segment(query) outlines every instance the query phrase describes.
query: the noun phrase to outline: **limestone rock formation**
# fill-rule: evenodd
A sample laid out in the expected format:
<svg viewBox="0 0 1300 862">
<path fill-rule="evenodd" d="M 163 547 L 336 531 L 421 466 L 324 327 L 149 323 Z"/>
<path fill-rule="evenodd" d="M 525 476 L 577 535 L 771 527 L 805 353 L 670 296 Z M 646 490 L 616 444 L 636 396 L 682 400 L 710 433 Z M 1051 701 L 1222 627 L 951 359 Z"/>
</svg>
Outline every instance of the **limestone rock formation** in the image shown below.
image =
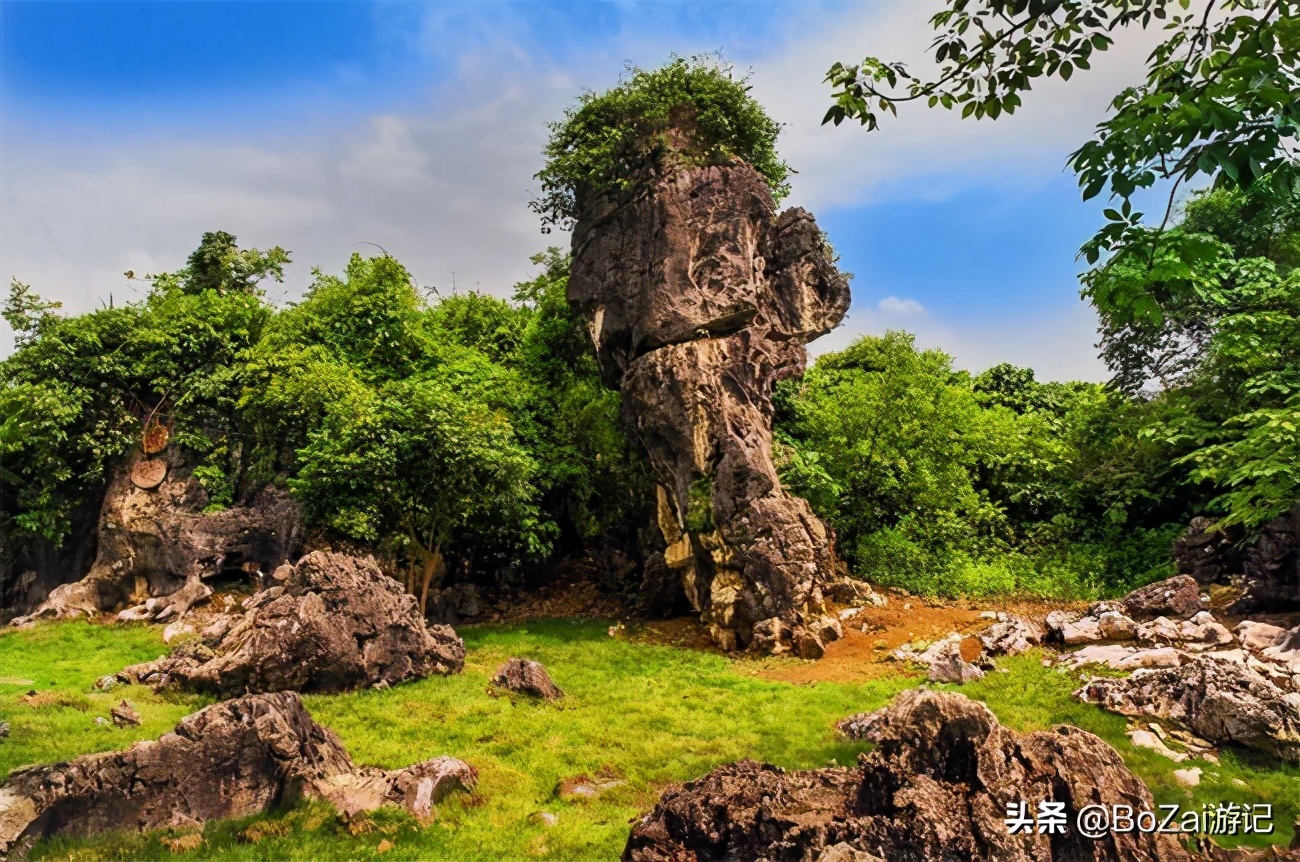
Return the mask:
<svg viewBox="0 0 1300 862">
<path fill-rule="evenodd" d="M 991 656 L 1020 654 L 1033 647 L 1042 645 L 1047 638 L 1047 629 L 1044 623 L 1026 617 L 998 612 L 995 623 L 979 634 L 979 638 L 987 655 Z"/>
<path fill-rule="evenodd" d="M 312 720 L 296 694 L 286 692 L 251 696 L 219 703 L 185 717 L 173 730 L 155 741 L 139 742 L 126 751 L 81 756 L 69 762 L 15 769 L 0 790 L 0 855 L 39 839 L 59 835 L 83 836 L 113 830 L 143 830 L 200 824 L 208 820 L 256 814 L 305 796 L 326 798 L 350 813 L 391 803 L 427 816 L 428 806 L 454 789 L 472 790 L 478 777 L 472 767 L 445 756 L 391 772 L 356 766 L 335 735 Z"/>
<path fill-rule="evenodd" d="M 1189 653 L 1178 667 L 1141 669 L 1122 679 L 1108 678 L 1093 679 L 1076 692 L 1077 697 L 1126 716 L 1158 718 L 1175 722 L 1214 744 L 1233 744 L 1259 750 L 1293 763 L 1300 763 L 1300 693 L 1283 689 L 1272 680 L 1247 665 L 1221 656 Z"/>
<path fill-rule="evenodd" d="M 563 691 L 556 686 L 541 663 L 521 658 L 511 658 L 499 668 L 492 678 L 490 683 L 494 686 L 540 698 L 548 701 L 563 698 Z"/>
<path fill-rule="evenodd" d="M 126 681 L 205 692 L 227 697 L 244 693 L 289 690 L 304 692 L 335 692 L 365 686 L 394 684 L 405 680 L 461 671 L 464 659 L 464 644 L 449 626 L 424 624 L 414 597 L 404 592 L 396 581 L 384 575 L 372 559 L 319 551 L 304 556 L 296 565 L 284 564 L 271 575 L 268 586 L 245 601 L 245 614 L 216 616 L 202 633 L 204 640 L 181 648 L 157 660 L 125 669 L 118 675 Z"/>
<path fill-rule="evenodd" d="M 1229 609 L 1230 614 L 1241 615 L 1262 612 L 1286 612 L 1300 610 L 1300 544 L 1296 540 L 1300 527 L 1300 506 L 1262 526 L 1255 535 L 1239 546 L 1240 535 L 1235 531 L 1217 529 L 1214 521 L 1201 517 L 1193 519 L 1186 532 L 1173 544 L 1173 556 L 1180 572 L 1192 576 L 1202 583 L 1223 583 L 1240 580 L 1246 591 Z"/>
<path fill-rule="evenodd" d="M 1147 585 L 1129 593 L 1120 602 L 1128 616 L 1135 620 L 1148 620 L 1159 616 L 1188 618 L 1203 610 L 1197 581 L 1189 575 L 1181 575 Z"/>
<path fill-rule="evenodd" d="M 779 618 L 768 627 L 782 636 L 774 644 L 802 655 L 820 655 L 823 639 L 809 628 L 824 612 L 821 582 L 833 576 L 832 538 L 806 502 L 782 489 L 772 458 L 772 390 L 778 380 L 803 374 L 807 342 L 837 326 L 849 306 L 849 289 L 811 215 L 797 208 L 777 214 L 767 183 L 748 164 L 646 170 L 631 189 L 602 192 L 580 189 L 568 298 L 588 322 L 606 384 L 622 389 L 624 424 L 646 450 L 658 484 L 658 524 L 665 546 L 647 562 L 647 571 L 673 570 L 715 641 L 725 649 L 748 646 L 757 623 Z"/>
<path fill-rule="evenodd" d="M 1121 804 L 1149 808 L 1154 804 L 1148 788 L 1126 768 L 1118 754 L 1100 738 L 1068 726 L 1022 735 L 1001 726 L 985 706 L 955 693 L 915 690 L 902 693 L 889 708 L 841 722 L 841 730 L 876 744 L 854 767 L 791 772 L 749 760 L 721 767 L 703 778 L 666 792 L 652 811 L 635 823 L 622 859 L 632 862 L 667 862 L 671 860 L 814 860 L 879 858 L 904 862 L 953 862 L 972 859 L 1023 862 L 1051 859 L 1166 862 L 1191 858 L 1172 835 L 1110 833 L 1098 839 L 1083 837 L 1074 827 L 1075 813 L 1089 804 Z M 1042 801 L 1059 803 L 1068 825 L 1063 833 L 1008 830 L 1008 807 L 1024 802 L 1031 817 Z"/>
<path fill-rule="evenodd" d="M 96 559 L 84 579 L 57 587 L 31 615 L 14 620 L 19 626 L 38 618 L 92 615 L 138 602 L 123 618 L 165 621 L 181 615 L 212 592 L 203 581 L 224 573 L 246 577 L 260 571 L 268 573 L 288 559 L 299 541 L 300 513 L 297 504 L 282 490 L 272 487 L 263 490 L 246 505 L 237 505 L 220 512 L 203 514 L 208 496 L 193 478 L 170 475 L 154 488 L 140 488 L 130 480 L 136 459 L 119 469 L 108 488 L 100 511 Z M 172 473 L 184 473 L 179 462 L 171 463 Z"/>
</svg>

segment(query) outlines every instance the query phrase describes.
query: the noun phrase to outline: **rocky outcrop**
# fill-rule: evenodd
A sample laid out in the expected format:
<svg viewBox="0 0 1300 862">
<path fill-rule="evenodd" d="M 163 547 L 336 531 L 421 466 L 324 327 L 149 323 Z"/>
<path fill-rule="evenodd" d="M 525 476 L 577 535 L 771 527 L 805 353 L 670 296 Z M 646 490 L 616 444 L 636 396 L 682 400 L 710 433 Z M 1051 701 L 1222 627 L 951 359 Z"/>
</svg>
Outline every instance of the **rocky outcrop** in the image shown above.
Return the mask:
<svg viewBox="0 0 1300 862">
<path fill-rule="evenodd" d="M 1172 550 L 1178 570 L 1204 584 L 1238 582 L 1244 587 L 1244 593 L 1229 609 L 1230 613 L 1240 615 L 1263 612 L 1284 612 L 1300 610 L 1300 555 L 1298 551 L 1297 532 L 1300 528 L 1300 505 L 1288 513 L 1273 519 L 1244 541 L 1237 531 L 1220 529 L 1211 519 L 1200 517 L 1193 519 L 1187 530 L 1175 541 Z"/>
<path fill-rule="evenodd" d="M 1203 606 L 1197 581 L 1189 575 L 1182 575 L 1147 585 L 1131 592 L 1119 601 L 1126 614 L 1134 620 L 1148 620 L 1161 616 L 1181 618 L 1188 618 L 1201 611 Z"/>
<path fill-rule="evenodd" d="M 1226 582 L 1230 576 L 1241 573 L 1241 555 L 1236 545 L 1238 536 L 1218 528 L 1213 520 L 1205 517 L 1197 517 L 1192 519 L 1188 527 L 1174 542 L 1171 551 L 1178 572 L 1190 576 L 1203 585 Z"/>
<path fill-rule="evenodd" d="M 1285 761 L 1300 762 L 1300 693 L 1286 690 L 1247 664 L 1219 655 L 1187 654 L 1180 666 L 1137 670 L 1124 679 L 1104 678 L 1089 680 L 1075 695 L 1081 699 L 1126 716 L 1157 718 L 1175 722 L 1211 743 L 1237 745 L 1262 751 Z"/>
<path fill-rule="evenodd" d="M 654 809 L 635 823 L 622 859 L 632 862 L 664 862 L 682 860 L 868 860 L 874 858 L 912 862 L 942 862 L 973 859 L 1022 862 L 1050 859 L 1161 862 L 1191 858 L 1172 835 L 1113 832 L 1097 839 L 1082 836 L 1074 827 L 1077 812 L 1089 804 L 1153 807 L 1152 795 L 1110 746 L 1094 735 L 1067 726 L 1022 735 L 1001 726 L 987 707 L 954 693 L 914 690 L 901 694 L 890 707 L 840 723 L 844 733 L 876 743 L 853 767 L 792 772 L 747 760 L 731 764 L 664 794 Z M 1066 826 L 1063 831 L 1009 830 L 1006 817 L 1023 802 L 1031 822 L 1040 802 L 1058 805 Z"/>
<path fill-rule="evenodd" d="M 472 767 L 446 756 L 392 771 L 355 766 L 336 736 L 313 721 L 295 693 L 253 695 L 217 704 L 190 715 L 158 740 L 138 743 L 126 751 L 81 756 L 67 763 L 14 769 L 0 791 L 0 855 L 39 839 L 59 835 L 83 836 L 113 830 L 145 830 L 201 824 L 207 820 L 253 815 L 304 797 L 321 797 L 350 813 L 387 804 L 399 805 L 425 817 L 439 798 L 456 789 L 472 790 L 478 777 Z"/>
<path fill-rule="evenodd" d="M 1279 612 L 1300 610 L 1300 542 L 1297 537 L 1300 532 L 1300 506 L 1290 512 L 1265 524 L 1244 549 L 1242 567 L 1246 592 L 1230 609 L 1231 613 Z"/>
<path fill-rule="evenodd" d="M 645 449 L 658 484 L 658 524 L 665 545 L 647 563 L 647 572 L 672 571 L 715 641 L 726 650 L 749 645 L 757 623 L 777 619 L 767 627 L 780 637 L 767 644 L 807 656 L 820 654 L 824 642 L 808 626 L 825 613 L 820 585 L 833 571 L 831 535 L 805 501 L 783 490 L 772 460 L 772 390 L 778 380 L 803 374 L 807 342 L 835 327 L 847 311 L 850 291 L 811 215 L 796 208 L 777 215 L 768 185 L 748 164 L 734 163 L 701 167 L 644 166 L 627 191 L 579 189 L 568 298 L 587 321 L 606 383 L 623 391 L 623 422 Z"/>
<path fill-rule="evenodd" d="M 118 470 L 107 490 L 100 513 L 96 559 L 82 580 L 56 587 L 32 614 L 13 621 L 21 626 L 35 619 L 97 614 L 125 605 L 136 605 L 125 613 L 124 619 L 170 620 L 185 613 L 189 607 L 212 593 L 204 581 L 224 573 L 244 577 L 271 571 L 287 560 L 299 541 L 300 517 L 298 506 L 284 491 L 274 487 L 264 489 L 246 504 L 205 515 L 207 496 L 197 481 L 185 476 L 178 460 L 149 459 L 150 463 L 167 464 L 166 478 L 153 488 L 141 488 L 131 480 L 132 469 L 142 462 L 137 457 Z"/>
<path fill-rule="evenodd" d="M 1045 624 L 1027 617 L 997 612 L 995 623 L 979 634 L 979 638 L 987 654 L 991 656 L 1020 654 L 1045 642 L 1048 632 Z"/>
<path fill-rule="evenodd" d="M 563 691 L 556 686 L 541 663 L 521 658 L 511 658 L 497 670 L 491 680 L 491 685 L 511 691 L 525 694 L 548 701 L 563 698 Z"/>
<path fill-rule="evenodd" d="M 404 592 L 396 581 L 382 573 L 373 559 L 319 551 L 304 556 L 296 565 L 283 565 L 270 576 L 267 586 L 246 600 L 244 614 L 215 616 L 201 634 L 202 638 L 154 661 L 126 668 L 119 675 L 122 679 L 163 688 L 179 688 L 227 697 L 244 693 L 290 690 L 302 692 L 335 692 L 366 686 L 389 685 L 434 674 L 459 673 L 464 661 L 464 644 L 449 626 L 424 624 L 414 597 Z"/>
</svg>

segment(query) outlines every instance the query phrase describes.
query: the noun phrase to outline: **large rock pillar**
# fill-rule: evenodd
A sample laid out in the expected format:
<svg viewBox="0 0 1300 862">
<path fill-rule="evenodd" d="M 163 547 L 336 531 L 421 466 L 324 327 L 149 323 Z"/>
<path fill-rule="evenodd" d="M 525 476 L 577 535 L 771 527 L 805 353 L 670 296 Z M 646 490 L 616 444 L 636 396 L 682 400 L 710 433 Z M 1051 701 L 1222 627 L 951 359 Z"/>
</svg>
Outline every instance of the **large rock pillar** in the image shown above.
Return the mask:
<svg viewBox="0 0 1300 862">
<path fill-rule="evenodd" d="M 645 448 L 658 483 L 658 525 L 665 543 L 664 563 L 678 574 L 687 597 L 718 644 L 728 650 L 754 644 L 768 651 L 820 657 L 824 641 L 838 634 L 838 623 L 825 616 L 820 584 L 832 574 L 833 552 L 831 536 L 807 503 L 782 489 L 772 458 L 772 390 L 779 379 L 803 374 L 807 357 L 805 344 L 839 324 L 849 306 L 849 289 L 811 215 L 798 208 L 778 214 L 766 183 L 748 164 L 737 163 L 648 173 L 629 190 L 579 194 L 568 298 L 587 319 L 606 383 L 623 391 L 623 423 Z"/>
</svg>

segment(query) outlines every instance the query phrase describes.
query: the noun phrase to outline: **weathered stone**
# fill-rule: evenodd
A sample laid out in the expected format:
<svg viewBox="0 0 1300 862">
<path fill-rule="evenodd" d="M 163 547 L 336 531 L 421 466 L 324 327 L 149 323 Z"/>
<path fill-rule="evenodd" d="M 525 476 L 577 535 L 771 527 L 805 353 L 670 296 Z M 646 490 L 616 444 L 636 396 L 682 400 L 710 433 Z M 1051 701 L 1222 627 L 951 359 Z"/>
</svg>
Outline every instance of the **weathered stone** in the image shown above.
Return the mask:
<svg viewBox="0 0 1300 862">
<path fill-rule="evenodd" d="M 782 489 L 772 458 L 772 392 L 777 381 L 804 372 L 807 342 L 831 329 L 842 319 L 850 301 L 847 281 L 836 268 L 812 216 L 797 208 L 778 215 L 764 178 L 744 162 L 689 168 L 662 163 L 635 168 L 630 189 L 599 192 L 579 188 L 568 299 L 587 321 L 606 384 L 622 390 L 623 423 L 644 448 L 657 481 L 663 566 L 678 574 L 687 599 L 717 643 L 727 649 L 749 646 L 756 623 L 778 617 L 792 629 L 791 648 L 804 658 L 822 653 L 825 638 L 805 625 L 825 612 L 821 585 L 834 573 L 831 535 L 805 502 Z M 764 644 L 781 645 L 785 641 L 764 636 Z"/>
<path fill-rule="evenodd" d="M 119 727 L 138 726 L 142 723 L 141 717 L 136 709 L 127 700 L 122 700 L 119 704 L 110 709 L 110 716 L 114 724 Z"/>
<path fill-rule="evenodd" d="M 1053 859 L 1149 862 L 1191 859 L 1174 836 L 1133 832 L 1108 834 L 1098 839 L 1083 837 L 1072 827 L 1078 810 L 1089 804 L 1153 807 L 1152 795 L 1112 748 L 1099 738 L 1070 726 L 1021 735 L 1001 726 L 985 706 L 954 693 L 914 690 L 903 693 L 885 710 L 848 719 L 838 725 L 845 733 L 874 742 L 874 749 L 860 756 L 857 766 L 792 772 L 747 760 L 721 767 L 703 778 L 666 792 L 651 812 L 635 822 L 622 858 L 631 862 L 678 862 L 682 860 L 750 860 L 885 859 L 903 862 L 953 862 L 972 859 L 1019 862 Z M 1012 833 L 1007 825 L 1008 810 L 1025 803 L 1030 818 L 1041 801 L 1061 802 L 1068 826 L 1063 834 L 1051 835 L 1031 829 Z"/>
<path fill-rule="evenodd" d="M 1177 569 L 1180 573 L 1193 577 L 1198 583 L 1207 585 L 1222 582 L 1230 576 L 1241 572 L 1241 555 L 1236 546 L 1237 537 L 1234 533 L 1217 528 L 1213 521 L 1204 517 L 1195 517 L 1187 529 L 1173 544 L 1172 553 Z"/>
<path fill-rule="evenodd" d="M 57 587 L 32 614 L 12 621 L 21 626 L 35 619 L 97 614 L 129 603 L 137 604 L 124 618 L 162 621 L 180 615 L 212 593 L 203 580 L 225 572 L 238 572 L 245 575 L 274 568 L 284 562 L 297 546 L 301 526 L 298 506 L 284 491 L 270 486 L 246 503 L 213 514 L 203 514 L 208 498 L 202 487 L 174 462 L 171 475 L 153 490 L 136 487 L 129 479 L 134 460 L 120 467 L 107 490 L 99 516 L 97 556 L 83 579 Z"/>
<path fill-rule="evenodd" d="M 1180 575 L 1173 578 L 1151 584 L 1128 593 L 1121 601 L 1126 614 L 1134 620 L 1146 620 L 1161 616 L 1188 618 L 1202 610 L 1199 588 L 1196 579 L 1188 575 Z"/>
<path fill-rule="evenodd" d="M 1189 661 L 1177 668 L 1142 669 L 1123 679 L 1092 679 L 1075 693 L 1078 698 L 1127 716 L 1158 718 L 1178 723 L 1213 744 L 1233 744 L 1263 751 L 1286 761 L 1300 762 L 1300 694 L 1283 690 L 1267 678 L 1246 666 L 1213 655 L 1188 655 Z"/>
<path fill-rule="evenodd" d="M 1237 615 L 1258 612 L 1282 612 L 1300 610 L 1300 555 L 1297 551 L 1297 531 L 1300 526 L 1300 504 L 1290 512 L 1265 524 L 1245 548 L 1242 557 L 1242 568 L 1246 590 L 1245 594 L 1229 608 L 1229 612 Z"/>
<path fill-rule="evenodd" d="M 1035 646 L 1041 645 L 1047 638 L 1047 628 L 1043 623 L 1021 616 L 998 613 L 994 624 L 980 633 L 979 638 L 986 653 L 991 656 L 1020 654 Z"/>
<path fill-rule="evenodd" d="M 907 645 L 895 651 L 891 656 L 897 660 L 918 664 L 926 668 L 928 680 L 961 684 L 983 678 L 985 672 L 973 663 L 980 658 L 983 647 L 978 639 L 955 633 L 920 650 Z"/>
<path fill-rule="evenodd" d="M 491 680 L 491 685 L 536 697 L 548 701 L 563 698 L 563 691 L 556 686 L 541 663 L 521 658 L 511 658 L 497 670 Z"/>
<path fill-rule="evenodd" d="M 858 607 L 867 605 L 882 606 L 886 604 L 885 597 L 877 593 L 864 581 L 850 577 L 842 577 L 823 586 L 823 594 L 830 600 L 840 604 Z"/>
<path fill-rule="evenodd" d="M 1145 643 L 1177 644 L 1185 648 L 1197 650 L 1210 649 L 1232 643 L 1233 639 L 1231 632 L 1214 618 L 1210 611 L 1201 611 L 1189 620 L 1175 622 L 1163 617 L 1158 617 L 1150 622 L 1137 626 L 1136 635 L 1138 640 Z"/>
<path fill-rule="evenodd" d="M 1134 746 L 1152 751 L 1175 762 L 1182 762 L 1188 759 L 1188 755 L 1182 752 L 1177 752 L 1169 748 L 1161 737 L 1148 730 L 1135 729 L 1130 731 L 1126 734 Z"/>
<path fill-rule="evenodd" d="M 1244 649 L 1257 653 L 1275 646 L 1282 642 L 1287 634 L 1287 630 L 1279 626 L 1248 620 L 1243 620 L 1232 630 Z"/>
<path fill-rule="evenodd" d="M 455 788 L 472 789 L 477 776 L 472 768 L 446 757 L 394 771 L 355 767 L 334 733 L 313 722 L 294 692 L 248 696 L 219 703 L 187 716 L 170 732 L 155 741 L 139 742 L 126 751 L 79 756 L 70 762 L 14 769 L 0 791 L 0 854 L 42 838 L 58 835 L 84 836 L 112 830 L 148 830 L 256 814 L 304 796 L 349 801 L 370 808 L 383 804 L 403 805 L 417 813 L 423 780 L 441 774 L 444 794 Z"/>
<path fill-rule="evenodd" d="M 257 593 L 244 603 L 250 609 L 220 627 L 212 623 L 204 632 L 216 632 L 215 639 L 187 646 L 154 661 L 124 669 L 126 678 L 161 688 L 174 687 L 226 696 L 267 691 L 333 692 L 460 671 L 465 657 L 463 643 L 449 626 L 425 625 L 414 597 L 404 592 L 396 581 L 384 575 L 372 559 L 318 551 L 276 571 L 272 588 Z"/>
<path fill-rule="evenodd" d="M 1100 642 L 1103 638 L 1099 621 L 1096 617 L 1082 615 L 1075 612 L 1056 610 L 1047 615 L 1045 622 L 1050 634 L 1057 640 L 1069 646 Z"/>
</svg>

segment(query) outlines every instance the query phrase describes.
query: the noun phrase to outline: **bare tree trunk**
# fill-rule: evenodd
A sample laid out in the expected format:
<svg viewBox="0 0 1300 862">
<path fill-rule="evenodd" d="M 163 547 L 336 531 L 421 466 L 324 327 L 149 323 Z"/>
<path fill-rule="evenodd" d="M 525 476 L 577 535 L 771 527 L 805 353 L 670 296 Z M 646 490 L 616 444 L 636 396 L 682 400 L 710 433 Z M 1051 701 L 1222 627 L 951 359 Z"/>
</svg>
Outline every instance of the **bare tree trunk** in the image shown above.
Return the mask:
<svg viewBox="0 0 1300 862">
<path fill-rule="evenodd" d="M 433 549 L 432 553 L 426 553 L 424 560 L 420 598 L 420 613 L 423 618 L 426 614 L 428 594 L 430 585 L 435 577 L 441 582 L 444 568 L 444 561 L 439 545 Z"/>
</svg>

